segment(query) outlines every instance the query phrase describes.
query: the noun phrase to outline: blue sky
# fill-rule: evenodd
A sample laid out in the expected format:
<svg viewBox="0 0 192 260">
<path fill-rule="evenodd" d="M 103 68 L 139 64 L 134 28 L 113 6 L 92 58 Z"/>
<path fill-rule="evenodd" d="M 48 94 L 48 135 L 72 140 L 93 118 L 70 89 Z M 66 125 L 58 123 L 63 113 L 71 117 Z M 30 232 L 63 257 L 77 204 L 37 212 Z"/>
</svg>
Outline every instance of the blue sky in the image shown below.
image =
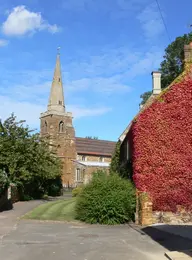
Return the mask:
<svg viewBox="0 0 192 260">
<path fill-rule="evenodd" d="M 163 25 L 155 0 L 56 0 L 52 1 L 42 0 L 0 0 L 0 117 L 4 119 L 13 112 L 21 119 L 26 119 L 31 128 L 39 128 L 39 115 L 46 110 L 56 56 L 56 49 L 60 45 L 66 107 L 68 112 L 73 112 L 74 118 L 74 124 L 77 136 L 97 136 L 102 139 L 116 140 L 130 121 L 138 111 L 141 93 L 151 89 L 151 71 L 158 69 L 165 48 L 170 42 Z M 171 39 L 189 32 L 189 26 L 192 22 L 191 9 L 192 5 L 191 0 L 180 1 L 168 0 L 158 0 L 166 22 Z"/>
</svg>

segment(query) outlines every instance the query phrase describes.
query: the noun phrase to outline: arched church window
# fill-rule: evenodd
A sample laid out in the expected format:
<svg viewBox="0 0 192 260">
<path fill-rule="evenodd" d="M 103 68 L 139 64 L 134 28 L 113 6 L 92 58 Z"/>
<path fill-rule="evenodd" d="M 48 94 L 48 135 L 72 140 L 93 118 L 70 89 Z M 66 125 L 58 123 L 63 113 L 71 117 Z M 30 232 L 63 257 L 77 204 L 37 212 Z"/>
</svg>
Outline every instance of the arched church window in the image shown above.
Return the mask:
<svg viewBox="0 0 192 260">
<path fill-rule="evenodd" d="M 62 120 L 59 124 L 59 130 L 60 134 L 62 132 L 64 132 L 64 124 Z"/>
<path fill-rule="evenodd" d="M 46 134 L 47 133 L 48 127 L 46 120 L 45 122 L 45 127 L 44 125 L 45 129 Z"/>
</svg>

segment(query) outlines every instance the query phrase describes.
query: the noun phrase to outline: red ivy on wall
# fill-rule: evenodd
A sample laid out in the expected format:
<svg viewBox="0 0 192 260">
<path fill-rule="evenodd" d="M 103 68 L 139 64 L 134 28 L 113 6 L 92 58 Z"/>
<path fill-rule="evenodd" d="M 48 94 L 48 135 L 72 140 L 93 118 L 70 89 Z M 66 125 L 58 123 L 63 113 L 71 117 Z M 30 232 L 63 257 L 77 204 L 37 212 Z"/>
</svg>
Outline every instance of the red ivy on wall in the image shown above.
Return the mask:
<svg viewBox="0 0 192 260">
<path fill-rule="evenodd" d="M 190 209 L 192 208 L 192 79 L 189 77 L 185 77 L 182 81 L 171 86 L 169 90 L 166 92 L 150 106 L 141 113 L 133 124 L 131 130 L 133 142 L 133 170 L 134 174 L 133 176 L 136 186 L 139 190 L 148 192 L 152 196 L 154 210 L 170 211 L 175 211 L 178 204 Z"/>
</svg>

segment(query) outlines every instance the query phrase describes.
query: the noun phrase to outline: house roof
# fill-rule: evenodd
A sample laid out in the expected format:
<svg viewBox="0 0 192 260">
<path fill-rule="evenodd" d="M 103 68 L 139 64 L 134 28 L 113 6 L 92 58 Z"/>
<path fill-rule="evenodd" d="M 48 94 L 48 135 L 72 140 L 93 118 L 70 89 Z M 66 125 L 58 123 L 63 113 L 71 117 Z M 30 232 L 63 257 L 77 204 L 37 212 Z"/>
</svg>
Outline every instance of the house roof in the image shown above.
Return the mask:
<svg viewBox="0 0 192 260">
<path fill-rule="evenodd" d="M 76 145 L 77 153 L 80 154 L 99 155 L 108 156 L 112 156 L 113 152 L 115 149 L 116 142 L 104 140 L 100 140 L 94 139 L 84 138 L 76 137 Z"/>
<path fill-rule="evenodd" d="M 123 142 L 132 125 L 134 120 L 148 107 L 151 105 L 159 94 L 157 95 L 152 94 L 148 99 L 146 102 L 134 118 L 129 124 L 120 136 L 119 139 L 122 143 Z"/>
<path fill-rule="evenodd" d="M 79 161 L 78 160 L 74 161 L 78 164 L 79 164 L 83 166 L 96 167 L 109 167 L 110 165 L 110 163 L 108 162 L 103 162 L 89 161 Z"/>
<path fill-rule="evenodd" d="M 183 72 L 177 77 L 175 79 L 170 85 L 158 94 L 153 94 L 149 97 L 147 101 L 143 106 L 135 117 L 129 124 L 122 134 L 120 135 L 119 139 L 121 142 L 122 143 L 125 139 L 126 136 L 130 129 L 132 125 L 134 120 L 147 108 L 159 97 L 169 90 L 174 84 L 183 79 L 186 75 L 190 73 L 192 74 L 192 67 L 191 62 L 187 62 L 186 60 L 185 68 Z M 189 64 L 191 66 L 186 66 Z M 192 44 L 191 42 L 191 46 L 192 48 Z"/>
</svg>

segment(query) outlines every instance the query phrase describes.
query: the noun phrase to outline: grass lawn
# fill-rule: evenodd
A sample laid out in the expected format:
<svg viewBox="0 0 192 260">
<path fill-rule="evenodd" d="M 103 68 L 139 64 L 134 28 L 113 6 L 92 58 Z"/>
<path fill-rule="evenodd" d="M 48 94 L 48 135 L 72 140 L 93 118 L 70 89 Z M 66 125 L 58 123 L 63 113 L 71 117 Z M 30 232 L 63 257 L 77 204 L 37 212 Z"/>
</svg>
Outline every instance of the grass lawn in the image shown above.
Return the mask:
<svg viewBox="0 0 192 260">
<path fill-rule="evenodd" d="M 48 220 L 67 221 L 74 221 L 75 219 L 75 207 L 76 199 L 74 198 L 70 199 L 65 199 L 52 202 L 49 202 L 39 206 L 30 212 L 26 214 L 23 218 L 26 219 Z"/>
</svg>

